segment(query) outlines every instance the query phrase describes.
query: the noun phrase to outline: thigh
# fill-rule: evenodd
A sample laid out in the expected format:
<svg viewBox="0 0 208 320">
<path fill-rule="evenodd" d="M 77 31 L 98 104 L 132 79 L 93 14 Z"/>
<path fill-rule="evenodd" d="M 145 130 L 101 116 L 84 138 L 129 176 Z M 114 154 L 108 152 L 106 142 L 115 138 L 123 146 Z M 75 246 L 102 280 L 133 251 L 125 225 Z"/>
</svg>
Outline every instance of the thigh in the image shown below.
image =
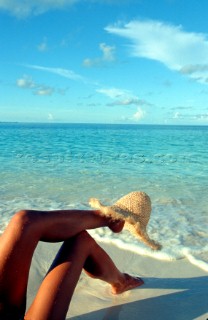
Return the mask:
<svg viewBox="0 0 208 320">
<path fill-rule="evenodd" d="M 72 238 L 64 242 L 59 251 L 51 267 L 43 281 L 35 298 L 31 306 L 25 316 L 25 320 L 33 319 L 34 320 L 64 320 L 66 316 L 73 293 L 80 276 L 83 267 L 91 249 L 91 242 L 93 246 L 94 239 L 93 241 L 85 231 Z"/>
<path fill-rule="evenodd" d="M 29 271 L 33 253 L 38 242 L 32 230 L 32 227 L 24 222 L 24 214 L 20 214 L 14 216 L 0 239 L 0 318 L 3 319 L 3 314 L 8 314 L 6 319 L 10 319 L 10 314 L 12 314 L 11 319 L 16 319 L 16 314 L 23 314 L 25 310 L 26 298 L 26 293 Z"/>
</svg>

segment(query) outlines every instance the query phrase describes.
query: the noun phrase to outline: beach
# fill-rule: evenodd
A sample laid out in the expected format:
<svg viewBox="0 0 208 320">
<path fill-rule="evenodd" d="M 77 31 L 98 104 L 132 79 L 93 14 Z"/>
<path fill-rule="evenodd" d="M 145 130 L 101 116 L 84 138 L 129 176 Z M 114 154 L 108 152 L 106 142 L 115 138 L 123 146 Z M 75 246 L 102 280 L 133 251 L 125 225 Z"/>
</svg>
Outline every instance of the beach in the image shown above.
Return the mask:
<svg viewBox="0 0 208 320">
<path fill-rule="evenodd" d="M 99 243 L 108 253 L 113 259 L 120 270 L 136 276 L 140 276 L 146 283 L 142 286 L 119 295 L 115 295 L 111 294 L 110 285 L 102 281 L 90 278 L 83 272 L 81 276 L 70 305 L 67 315 L 67 319 L 80 320 L 127 320 L 125 319 L 134 320 L 140 319 L 145 320 L 155 319 L 176 320 L 193 320 L 191 319 L 206 320 L 208 317 L 208 276 L 207 272 L 191 264 L 187 259 L 183 259 L 175 261 L 164 261 L 156 260 L 150 257 L 142 256 L 126 250 L 123 250 L 112 244 L 108 244 Z M 40 282 L 56 249 L 58 248 L 59 244 L 47 244 L 41 243 L 36 251 L 32 265 L 28 290 L 28 306 L 31 302 Z M 45 260 L 40 267 L 39 259 L 45 255 Z"/>
<path fill-rule="evenodd" d="M 66 320 L 208 320 L 208 22 L 208 0 L 0 0 L 1 45 L 0 108 L 0 318 L 11 318 L 38 317 L 30 320 L 63 320 L 66 313 Z M 115 293 L 139 284 L 140 286 L 117 295 L 112 293 L 110 284 L 92 277 L 96 275 L 111 282 Z M 96 243 L 106 251 L 122 274 L 117 270 L 112 262 Z M 58 241 L 51 244 L 43 241 Z M 69 290 L 75 287 L 74 294 Z"/>
<path fill-rule="evenodd" d="M 150 238 L 162 244 L 163 248 L 158 252 L 153 251 L 125 230 L 118 234 L 113 234 L 107 227 L 89 231 L 94 239 L 105 248 L 121 271 L 141 277 L 146 281 L 143 286 L 118 296 L 113 296 L 108 285 L 100 281 L 91 279 L 82 274 L 70 306 L 67 319 L 114 320 L 179 319 L 188 320 L 195 319 L 206 320 L 208 316 L 207 284 L 208 276 L 208 246 L 207 242 L 208 208 L 207 196 L 208 184 L 208 126 L 110 125 L 88 124 L 57 124 L 1 123 L 0 128 L 0 180 L 0 232 L 1 234 L 15 212 L 22 209 L 50 210 L 63 209 L 90 209 L 89 198 L 96 197 L 105 205 L 111 205 L 124 195 L 132 191 L 144 191 L 149 195 L 152 203 L 152 212 L 147 228 Z M 32 264 L 28 289 L 28 305 L 30 304 L 60 245 L 39 243 Z"/>
</svg>

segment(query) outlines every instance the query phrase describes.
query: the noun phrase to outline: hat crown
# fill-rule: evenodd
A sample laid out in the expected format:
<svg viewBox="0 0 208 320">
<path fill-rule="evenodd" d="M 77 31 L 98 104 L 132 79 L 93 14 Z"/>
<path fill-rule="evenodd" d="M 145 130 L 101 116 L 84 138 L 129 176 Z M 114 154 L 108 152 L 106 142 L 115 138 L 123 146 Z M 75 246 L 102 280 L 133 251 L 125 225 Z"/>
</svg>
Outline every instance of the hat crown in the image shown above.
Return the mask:
<svg viewBox="0 0 208 320">
<path fill-rule="evenodd" d="M 95 198 L 91 198 L 89 203 L 93 207 L 100 210 L 100 213 L 115 220 L 121 219 L 124 220 L 128 230 L 134 235 L 150 247 L 155 250 L 161 249 L 161 245 L 153 240 L 149 238 L 148 233 L 147 235 L 146 227 L 150 218 L 151 210 L 151 201 L 149 197 L 145 192 L 139 191 L 134 191 L 119 199 L 116 203 L 111 206 L 104 206 L 99 200 Z"/>
<path fill-rule="evenodd" d="M 128 194 L 118 200 L 111 208 L 115 210 L 116 211 L 125 212 L 134 216 L 136 220 L 140 222 L 141 227 L 146 227 L 147 224 L 149 220 L 151 211 L 151 201 L 148 195 L 144 192 L 139 191 L 135 191 Z"/>
</svg>

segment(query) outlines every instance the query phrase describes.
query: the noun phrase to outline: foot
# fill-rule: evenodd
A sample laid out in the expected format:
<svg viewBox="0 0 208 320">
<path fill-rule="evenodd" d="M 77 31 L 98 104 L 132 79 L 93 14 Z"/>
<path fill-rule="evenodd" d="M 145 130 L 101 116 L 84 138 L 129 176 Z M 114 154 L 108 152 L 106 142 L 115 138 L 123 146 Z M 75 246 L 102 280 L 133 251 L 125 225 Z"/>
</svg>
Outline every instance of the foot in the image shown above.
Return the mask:
<svg viewBox="0 0 208 320">
<path fill-rule="evenodd" d="M 99 210 L 95 210 L 97 211 L 94 211 L 96 215 L 99 215 L 105 218 L 106 220 L 107 225 L 110 229 L 112 231 L 115 233 L 117 233 L 121 232 L 124 226 L 125 222 L 124 220 L 113 220 L 111 216 L 104 216 Z"/>
<path fill-rule="evenodd" d="M 144 282 L 141 278 L 137 277 L 134 277 L 129 275 L 125 273 L 123 275 L 123 281 L 121 283 L 113 284 L 112 287 L 112 293 L 116 295 L 116 294 L 120 294 L 124 292 L 135 288 L 144 284 Z"/>
<path fill-rule="evenodd" d="M 124 220 L 112 220 L 108 223 L 110 224 L 108 225 L 112 232 L 113 231 L 114 233 L 118 233 L 121 232 L 124 226 L 125 222 Z"/>
</svg>

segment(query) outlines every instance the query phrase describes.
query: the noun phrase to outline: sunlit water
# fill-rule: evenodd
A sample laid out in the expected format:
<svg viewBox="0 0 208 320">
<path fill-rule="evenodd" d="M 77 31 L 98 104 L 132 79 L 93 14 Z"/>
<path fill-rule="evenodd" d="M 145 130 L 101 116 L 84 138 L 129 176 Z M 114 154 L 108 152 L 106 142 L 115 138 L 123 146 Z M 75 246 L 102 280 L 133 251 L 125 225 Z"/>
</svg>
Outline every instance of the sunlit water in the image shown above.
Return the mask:
<svg viewBox="0 0 208 320">
<path fill-rule="evenodd" d="M 90 232 L 95 238 L 105 242 L 112 242 L 120 247 L 160 259 L 179 259 L 186 257 L 193 263 L 208 271 L 208 246 L 207 241 L 208 219 L 208 151 L 208 127 L 184 126 L 103 125 L 53 124 L 1 124 L 0 126 L 0 177 L 1 181 L 0 190 L 0 228 L 2 232 L 14 212 L 22 208 L 45 209 L 89 208 L 88 203 L 88 198 L 97 197 L 104 203 L 109 205 L 122 196 L 131 191 L 138 190 L 145 191 L 151 197 L 153 210 L 148 227 L 148 232 L 151 237 L 163 244 L 163 249 L 158 254 L 152 251 L 125 231 L 120 234 L 112 234 L 106 227 Z"/>
</svg>

